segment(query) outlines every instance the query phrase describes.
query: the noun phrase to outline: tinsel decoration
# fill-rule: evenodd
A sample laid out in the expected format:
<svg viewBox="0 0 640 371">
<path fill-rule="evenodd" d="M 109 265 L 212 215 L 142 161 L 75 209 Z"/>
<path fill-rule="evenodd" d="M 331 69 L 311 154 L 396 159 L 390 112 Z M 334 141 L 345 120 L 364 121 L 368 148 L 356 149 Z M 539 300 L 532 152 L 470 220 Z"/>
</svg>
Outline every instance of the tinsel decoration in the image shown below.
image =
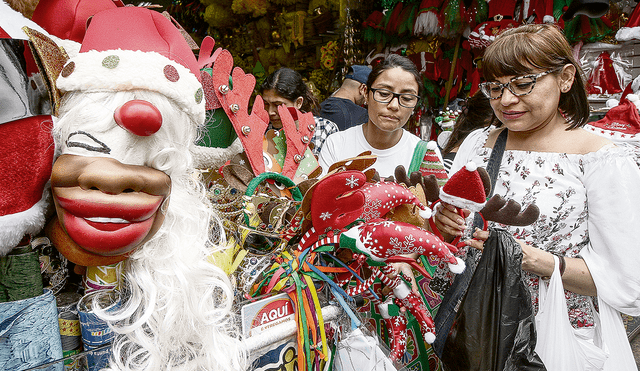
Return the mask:
<svg viewBox="0 0 640 371">
<path fill-rule="evenodd" d="M 348 0 L 347 3 L 345 18 L 344 40 L 343 47 L 343 57 L 344 61 L 348 66 L 356 64 L 356 46 L 354 38 L 355 34 L 354 23 L 351 13 L 351 6 L 352 1 Z"/>
</svg>

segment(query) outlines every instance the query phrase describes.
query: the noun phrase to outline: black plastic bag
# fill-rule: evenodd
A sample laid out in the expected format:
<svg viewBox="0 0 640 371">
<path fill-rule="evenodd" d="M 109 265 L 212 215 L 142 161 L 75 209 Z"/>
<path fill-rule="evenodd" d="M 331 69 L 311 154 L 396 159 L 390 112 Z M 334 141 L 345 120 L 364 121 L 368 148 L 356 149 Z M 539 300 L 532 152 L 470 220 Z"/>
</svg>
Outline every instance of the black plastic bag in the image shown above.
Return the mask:
<svg viewBox="0 0 640 371">
<path fill-rule="evenodd" d="M 536 336 L 534 314 L 529 291 L 522 280 L 521 262 L 522 258 L 522 251 L 520 246 L 507 231 L 500 229 L 492 229 L 466 293 L 461 303 L 445 344 L 441 358 L 446 370 L 456 371 L 461 370 L 547 370 L 539 357 L 535 352 Z"/>
</svg>

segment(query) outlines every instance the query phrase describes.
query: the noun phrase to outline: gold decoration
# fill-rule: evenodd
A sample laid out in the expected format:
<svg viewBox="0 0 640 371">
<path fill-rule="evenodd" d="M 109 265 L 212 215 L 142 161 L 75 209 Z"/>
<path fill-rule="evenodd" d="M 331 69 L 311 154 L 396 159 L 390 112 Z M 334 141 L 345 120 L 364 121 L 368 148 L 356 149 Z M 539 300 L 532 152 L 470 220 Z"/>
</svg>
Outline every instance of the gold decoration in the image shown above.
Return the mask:
<svg viewBox="0 0 640 371">
<path fill-rule="evenodd" d="M 56 80 L 69 58 L 65 50 L 45 35 L 35 30 L 29 28 L 25 26 L 21 29 L 28 36 L 31 43 L 32 51 L 37 64 L 41 71 L 44 75 L 44 79 L 47 84 L 53 106 L 53 115 L 57 116 L 60 104 L 61 95 L 56 86 Z"/>
</svg>

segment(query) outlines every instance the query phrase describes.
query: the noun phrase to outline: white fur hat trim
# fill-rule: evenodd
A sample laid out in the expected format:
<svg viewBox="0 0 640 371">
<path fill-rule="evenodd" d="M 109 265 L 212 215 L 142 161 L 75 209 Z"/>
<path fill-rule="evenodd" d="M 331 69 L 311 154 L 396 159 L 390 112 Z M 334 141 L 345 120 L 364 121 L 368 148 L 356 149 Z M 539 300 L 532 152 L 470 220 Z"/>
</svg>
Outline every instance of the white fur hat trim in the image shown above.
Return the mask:
<svg viewBox="0 0 640 371">
<path fill-rule="evenodd" d="M 203 125 L 205 118 L 205 100 L 202 86 L 197 77 L 182 65 L 156 52 L 147 52 L 116 49 L 118 50 L 98 51 L 93 50 L 79 53 L 68 61 L 57 80 L 57 88 L 64 92 L 76 91 L 91 92 L 145 90 L 154 91 L 164 95 L 172 100 L 186 113 L 196 125 Z"/>
<path fill-rule="evenodd" d="M 467 199 L 447 194 L 442 188 L 440 191 L 440 200 L 447 203 L 455 206 L 459 208 L 463 208 L 468 209 L 474 212 L 478 212 L 485 206 L 486 202 L 480 203 L 475 202 Z"/>
</svg>

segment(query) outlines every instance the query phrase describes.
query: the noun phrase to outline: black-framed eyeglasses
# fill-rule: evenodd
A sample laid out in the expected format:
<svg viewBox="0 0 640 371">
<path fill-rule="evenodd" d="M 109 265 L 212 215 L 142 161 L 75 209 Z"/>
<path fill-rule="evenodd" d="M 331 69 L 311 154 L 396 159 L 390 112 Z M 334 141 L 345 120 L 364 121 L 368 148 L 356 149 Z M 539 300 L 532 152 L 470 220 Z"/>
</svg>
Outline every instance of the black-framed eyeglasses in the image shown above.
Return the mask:
<svg viewBox="0 0 640 371">
<path fill-rule="evenodd" d="M 518 97 L 527 95 L 531 93 L 538 79 L 543 76 L 560 70 L 563 67 L 559 67 L 554 69 L 542 72 L 541 73 L 522 76 L 512 78 L 509 82 L 503 84 L 498 82 L 484 82 L 479 85 L 481 91 L 486 97 L 492 100 L 498 99 L 502 97 L 505 88 L 507 88 L 513 95 Z"/>
<path fill-rule="evenodd" d="M 369 88 L 373 93 L 373 98 L 376 102 L 383 103 L 390 103 L 394 98 L 398 98 L 398 101 L 401 106 L 407 108 L 414 108 L 418 103 L 420 97 L 416 95 L 408 93 L 396 93 L 386 89 L 381 89 Z"/>
</svg>

